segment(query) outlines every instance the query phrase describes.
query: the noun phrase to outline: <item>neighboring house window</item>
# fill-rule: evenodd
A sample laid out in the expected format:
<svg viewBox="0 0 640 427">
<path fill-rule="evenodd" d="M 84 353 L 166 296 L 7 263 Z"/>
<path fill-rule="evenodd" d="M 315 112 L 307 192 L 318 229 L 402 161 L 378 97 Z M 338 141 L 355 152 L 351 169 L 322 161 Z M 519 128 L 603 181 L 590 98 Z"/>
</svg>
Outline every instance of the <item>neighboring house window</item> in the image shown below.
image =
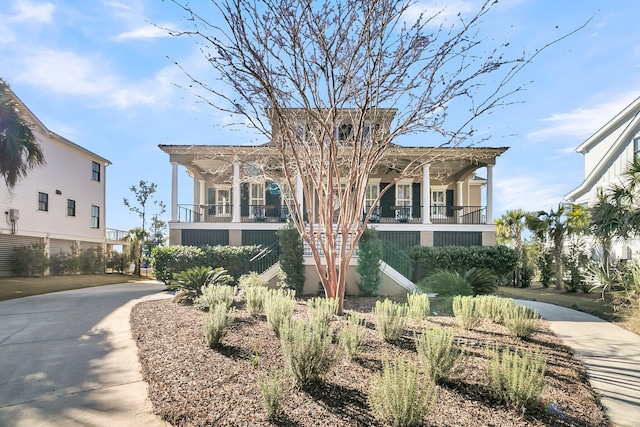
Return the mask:
<svg viewBox="0 0 640 427">
<path fill-rule="evenodd" d="M 371 183 L 367 185 L 365 199 L 365 204 L 366 208 L 373 206 L 379 194 L 379 183 L 375 183 L 371 184 Z"/>
<path fill-rule="evenodd" d="M 401 206 L 411 206 L 411 184 L 400 184 L 396 186 L 396 205 Z"/>
<path fill-rule="evenodd" d="M 338 141 L 342 143 L 352 143 L 353 125 L 351 124 L 343 124 L 338 127 Z"/>
<path fill-rule="evenodd" d="M 101 166 L 100 164 L 96 162 L 92 162 L 92 180 L 97 181 L 99 182 L 101 178 Z"/>
<path fill-rule="evenodd" d="M 67 202 L 67 216 L 75 217 L 76 215 L 76 204 L 75 200 L 68 199 Z"/>
<path fill-rule="evenodd" d="M 431 215 L 436 216 L 444 216 L 446 212 L 445 211 L 446 200 L 445 197 L 445 191 L 433 191 L 431 194 Z"/>
<path fill-rule="evenodd" d="M 91 228 L 99 228 L 100 226 L 100 210 L 99 206 L 92 205 L 91 208 Z"/>
<path fill-rule="evenodd" d="M 634 157 L 636 157 L 636 158 L 640 156 L 640 137 L 636 137 L 633 141 Z"/>
<path fill-rule="evenodd" d="M 48 194 L 46 193 L 39 192 L 38 195 L 38 210 L 43 211 L 48 211 Z"/>
</svg>

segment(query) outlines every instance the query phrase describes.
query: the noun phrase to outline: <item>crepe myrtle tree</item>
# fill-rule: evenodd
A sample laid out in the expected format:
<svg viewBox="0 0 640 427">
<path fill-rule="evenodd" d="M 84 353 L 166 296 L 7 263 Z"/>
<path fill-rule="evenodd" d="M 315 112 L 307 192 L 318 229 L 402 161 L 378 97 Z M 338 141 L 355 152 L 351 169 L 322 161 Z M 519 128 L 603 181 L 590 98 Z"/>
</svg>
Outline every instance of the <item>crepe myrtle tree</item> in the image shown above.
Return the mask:
<svg viewBox="0 0 640 427">
<path fill-rule="evenodd" d="M 522 89 L 513 78 L 534 57 L 555 41 L 540 48 L 533 54 L 507 57 L 508 40 L 489 47 L 490 38 L 482 39 L 483 19 L 497 1 L 487 1 L 471 16 L 458 16 L 454 22 L 437 26 L 442 11 L 432 15 L 412 13 L 419 4 L 396 0 L 286 0 L 216 0 L 200 3 L 172 0 L 182 11 L 185 17 L 183 30 L 166 29 L 174 36 L 192 38 L 212 68 L 212 80 L 201 78 L 176 61 L 189 80 L 188 89 L 203 102 L 235 117 L 271 141 L 260 150 L 261 161 L 252 163 L 253 175 L 278 183 L 291 214 L 291 221 L 310 248 L 327 296 L 338 300 L 342 313 L 348 265 L 373 209 L 365 205 L 365 194 L 370 175 L 381 165 L 397 172 L 396 181 L 420 172 L 424 165 L 437 160 L 437 149 L 408 161 L 403 147 L 392 143 L 403 135 L 425 133 L 442 146 L 457 147 L 470 143 L 475 120 L 494 109 L 511 103 L 512 95 Z M 389 186 L 379 192 L 378 199 L 388 190 Z"/>
</svg>

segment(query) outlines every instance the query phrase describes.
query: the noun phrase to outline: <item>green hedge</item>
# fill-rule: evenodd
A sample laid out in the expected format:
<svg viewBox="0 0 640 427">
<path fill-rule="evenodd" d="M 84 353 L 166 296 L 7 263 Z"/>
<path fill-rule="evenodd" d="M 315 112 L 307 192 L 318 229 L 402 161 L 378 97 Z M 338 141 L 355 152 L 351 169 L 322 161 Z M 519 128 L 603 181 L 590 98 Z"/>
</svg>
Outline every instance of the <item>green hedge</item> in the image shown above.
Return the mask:
<svg viewBox="0 0 640 427">
<path fill-rule="evenodd" d="M 151 256 L 156 279 L 168 284 L 173 279 L 173 275 L 197 266 L 208 266 L 213 268 L 222 267 L 236 280 L 243 274 L 247 273 L 245 267 L 250 259 L 262 249 L 259 245 L 247 246 L 206 246 L 202 247 L 192 246 L 172 245 L 164 247 L 157 247 L 153 249 Z"/>
<path fill-rule="evenodd" d="M 452 270 L 463 274 L 472 268 L 486 268 L 502 279 L 508 278 L 515 270 L 518 258 L 516 251 L 505 246 L 497 245 L 495 246 L 452 246 L 430 247 L 417 246 L 409 249 L 409 255 L 418 266 L 418 281 L 438 269 Z"/>
</svg>

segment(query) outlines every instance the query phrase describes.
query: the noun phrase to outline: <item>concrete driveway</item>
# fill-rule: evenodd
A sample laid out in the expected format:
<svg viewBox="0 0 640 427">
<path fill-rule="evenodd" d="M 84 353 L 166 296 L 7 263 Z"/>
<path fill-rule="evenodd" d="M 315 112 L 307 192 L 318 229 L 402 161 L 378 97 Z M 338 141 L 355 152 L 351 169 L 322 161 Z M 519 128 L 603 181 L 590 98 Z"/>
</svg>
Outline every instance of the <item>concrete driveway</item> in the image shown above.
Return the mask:
<svg viewBox="0 0 640 427">
<path fill-rule="evenodd" d="M 163 297 L 164 285 L 154 282 L 139 282 L 82 289 L 28 297 L 0 302 L 0 426 L 162 426 L 166 424 L 152 414 L 152 409 L 147 397 L 147 387 L 140 373 L 136 346 L 131 336 L 129 321 L 130 309 L 141 300 Z"/>
</svg>

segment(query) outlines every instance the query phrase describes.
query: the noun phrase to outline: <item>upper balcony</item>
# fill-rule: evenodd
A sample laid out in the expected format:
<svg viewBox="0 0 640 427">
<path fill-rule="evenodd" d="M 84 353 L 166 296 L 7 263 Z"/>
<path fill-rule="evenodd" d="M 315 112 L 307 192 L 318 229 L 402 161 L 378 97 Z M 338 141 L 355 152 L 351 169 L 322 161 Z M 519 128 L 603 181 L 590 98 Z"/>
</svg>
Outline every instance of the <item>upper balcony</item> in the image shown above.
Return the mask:
<svg viewBox="0 0 640 427">
<path fill-rule="evenodd" d="M 430 206 L 430 219 L 431 224 L 487 224 L 486 206 Z M 207 204 L 203 205 L 181 204 L 178 207 L 178 222 L 195 223 L 231 223 L 233 218 L 233 206 L 229 204 Z M 404 206 L 384 206 L 376 207 L 369 219 L 370 224 L 423 224 L 422 216 L 423 206 L 415 205 L 406 205 Z M 285 222 L 291 217 L 288 207 L 284 205 L 245 205 L 240 208 L 240 223 L 272 223 Z M 334 216 L 334 222 L 338 221 L 338 212 Z"/>
</svg>

